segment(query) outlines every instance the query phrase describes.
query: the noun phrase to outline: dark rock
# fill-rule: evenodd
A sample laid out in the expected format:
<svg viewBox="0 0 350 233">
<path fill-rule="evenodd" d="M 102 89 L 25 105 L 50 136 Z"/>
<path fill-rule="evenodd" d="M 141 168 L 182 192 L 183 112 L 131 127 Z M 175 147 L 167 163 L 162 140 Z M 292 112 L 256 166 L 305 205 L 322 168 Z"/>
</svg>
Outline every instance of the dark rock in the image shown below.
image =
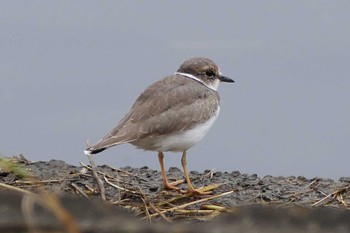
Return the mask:
<svg viewBox="0 0 350 233">
<path fill-rule="evenodd" d="M 156 192 L 158 190 L 158 186 L 154 185 L 153 185 L 149 187 L 149 191 L 152 192 Z"/>
<path fill-rule="evenodd" d="M 169 167 L 168 172 L 172 173 L 175 172 L 183 172 L 177 167 Z"/>
<path fill-rule="evenodd" d="M 242 174 L 238 171 L 232 171 L 231 174 L 231 176 L 236 177 L 240 176 Z"/>
<path fill-rule="evenodd" d="M 343 183 L 350 183 L 350 177 L 343 177 L 339 178 L 339 181 Z"/>
<path fill-rule="evenodd" d="M 199 175 L 199 172 L 197 171 L 190 171 L 190 175 L 197 176 Z"/>
<path fill-rule="evenodd" d="M 214 172 L 213 176 L 216 177 L 221 177 L 222 176 L 222 172 Z"/>
</svg>

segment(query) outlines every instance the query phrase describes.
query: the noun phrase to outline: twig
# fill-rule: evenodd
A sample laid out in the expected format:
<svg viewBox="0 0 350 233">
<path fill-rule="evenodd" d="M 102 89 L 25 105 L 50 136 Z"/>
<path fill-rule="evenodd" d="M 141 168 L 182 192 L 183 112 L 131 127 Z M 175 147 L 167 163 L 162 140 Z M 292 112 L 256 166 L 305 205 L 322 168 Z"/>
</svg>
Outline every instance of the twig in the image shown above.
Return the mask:
<svg viewBox="0 0 350 233">
<path fill-rule="evenodd" d="M 114 177 L 103 172 L 99 171 L 96 172 L 99 174 L 107 177 L 109 178 L 116 179 L 118 179 Z M 91 171 L 93 170 L 92 167 L 85 164 L 81 162 L 79 162 L 83 167 Z M 87 174 L 80 173 L 80 175 L 91 177 Z"/>
<path fill-rule="evenodd" d="M 207 205 L 202 205 L 201 208 L 203 210 L 209 210 L 223 212 L 228 212 L 228 209 L 225 207 L 214 205 L 211 204 Z"/>
<path fill-rule="evenodd" d="M 305 190 L 310 187 L 315 183 L 319 181 L 318 179 L 315 179 L 307 185 L 304 190 Z"/>
<path fill-rule="evenodd" d="M 26 222 L 28 227 L 31 232 L 38 232 L 35 226 L 34 215 L 35 217 L 34 210 L 34 203 L 41 205 L 42 207 L 49 208 L 56 217 L 62 224 L 65 228 L 65 232 L 70 233 L 80 233 L 79 227 L 71 214 L 64 208 L 56 197 L 52 195 L 45 194 L 41 195 L 33 194 L 24 194 L 21 205 L 22 206 L 23 216 Z"/>
<path fill-rule="evenodd" d="M 189 214 L 210 214 L 214 212 L 216 211 L 214 210 L 206 210 L 192 209 L 194 210 L 190 209 L 192 210 L 182 209 L 176 209 L 178 210 L 174 210 L 180 213 Z"/>
<path fill-rule="evenodd" d="M 146 182 L 148 182 L 150 181 L 137 175 L 124 170 L 120 169 L 107 165 L 106 166 L 108 167 L 112 169 L 112 170 L 116 170 L 116 171 L 124 173 L 130 176 L 136 177 L 137 178 Z"/>
<path fill-rule="evenodd" d="M 35 193 L 31 194 L 26 194 L 22 197 L 21 206 L 23 217 L 27 227 L 30 233 L 36 233 L 37 231 L 37 229 L 35 225 L 34 214 L 34 203 L 39 200 L 38 199 Z"/>
<path fill-rule="evenodd" d="M 124 188 L 117 185 L 109 181 L 106 176 L 104 176 L 104 180 L 107 181 L 105 182 L 112 186 L 118 189 L 119 190 L 120 190 L 132 193 L 132 194 L 136 194 L 140 195 L 141 194 L 135 191 Z"/>
<path fill-rule="evenodd" d="M 75 188 L 76 191 L 80 193 L 80 194 L 86 198 L 89 198 L 87 194 L 79 187 L 74 183 L 71 183 L 71 185 L 74 189 Z"/>
<path fill-rule="evenodd" d="M 32 185 L 39 184 L 56 183 L 64 182 L 65 181 L 69 180 L 73 180 L 76 178 L 71 178 L 69 179 L 62 179 L 46 180 L 41 180 L 27 181 L 23 181 L 19 180 L 14 182 L 16 184 Z"/>
<path fill-rule="evenodd" d="M 201 180 L 203 181 L 206 177 L 207 178 L 212 179 L 214 174 L 215 168 L 211 169 L 208 173 L 202 175 L 200 179 Z"/>
<path fill-rule="evenodd" d="M 185 207 L 196 204 L 207 201 L 214 199 L 231 194 L 236 191 L 234 190 L 233 190 L 220 194 L 206 198 L 195 201 L 178 206 L 176 206 L 172 208 L 161 211 L 161 213 L 164 213 L 172 211 L 179 209 L 185 208 Z M 160 215 L 157 213 L 153 214 L 150 216 L 153 217 Z"/>
<path fill-rule="evenodd" d="M 170 223 L 173 222 L 167 218 L 162 212 L 161 214 L 161 211 L 153 205 L 149 199 L 141 189 L 140 187 L 139 190 L 139 191 L 142 196 L 141 198 L 145 205 L 146 213 L 147 216 L 146 216 L 150 223 L 151 221 L 151 216 L 148 211 L 147 204 L 166 221 Z"/>
<path fill-rule="evenodd" d="M 219 211 L 211 211 L 213 212 L 201 218 L 197 218 L 200 220 L 205 221 L 207 222 L 210 221 L 214 218 L 221 214 L 221 212 Z"/>
<path fill-rule="evenodd" d="M 148 222 L 151 223 L 152 222 L 149 211 L 147 205 L 147 204 L 144 198 L 142 197 L 140 197 L 144 204 L 146 215 Z"/>
<path fill-rule="evenodd" d="M 100 190 L 101 197 L 105 202 L 106 198 L 105 193 L 105 188 L 103 183 L 101 179 L 98 175 L 96 166 L 92 158 L 92 155 L 88 154 L 87 156 L 94 176 L 99 186 Z"/>
<path fill-rule="evenodd" d="M 0 187 L 1 187 L 14 191 L 20 192 L 26 194 L 34 194 L 31 192 L 26 190 L 13 186 L 2 183 L 0 183 Z"/>
<path fill-rule="evenodd" d="M 84 184 L 85 188 L 89 190 L 91 193 L 95 193 L 96 192 L 94 188 L 87 184 Z"/>
<path fill-rule="evenodd" d="M 122 203 L 130 201 L 130 199 L 121 199 L 123 200 L 113 201 L 115 202 L 110 202 L 110 204 L 115 205 L 121 205 Z"/>
<path fill-rule="evenodd" d="M 117 179 L 113 178 L 117 183 L 117 184 L 120 188 L 120 184 L 121 180 L 119 175 L 119 171 L 117 169 L 116 171 L 116 178 Z M 120 202 L 121 200 L 121 191 L 122 190 L 118 189 L 118 198 Z M 111 168 L 112 170 L 115 169 L 107 165 L 107 167 Z M 104 176 L 105 180 L 107 179 L 107 176 Z"/>
<path fill-rule="evenodd" d="M 339 194 L 350 188 L 350 186 L 349 186 L 342 188 L 335 191 L 327 195 L 323 198 L 316 202 L 311 205 L 314 206 L 315 206 L 323 202 L 330 197 L 334 195 L 333 199 Z"/>
<path fill-rule="evenodd" d="M 316 179 L 314 180 L 308 184 L 304 189 L 303 187 L 303 190 L 296 192 L 294 192 L 290 195 L 285 198 L 290 198 L 288 199 L 290 200 L 285 203 L 290 203 L 296 200 L 298 196 L 301 196 L 299 195 L 303 194 L 313 191 L 310 187 L 319 180 Z"/>
<path fill-rule="evenodd" d="M 164 201 L 157 204 L 157 206 L 161 206 L 167 204 L 171 204 L 171 202 L 178 201 L 178 200 L 192 196 L 194 195 L 192 194 L 185 194 L 181 196 L 177 196 L 169 200 Z M 213 184 L 199 188 L 200 191 L 205 191 L 203 192 L 210 191 L 219 187 L 227 183 L 219 183 L 217 184 Z"/>
<path fill-rule="evenodd" d="M 344 199 L 342 194 L 340 192 L 337 196 L 337 200 L 341 203 L 346 207 L 348 207 L 348 203 L 346 203 Z"/>
<path fill-rule="evenodd" d="M 160 216 L 166 221 L 170 223 L 172 223 L 172 221 L 167 218 L 164 213 L 163 213 L 150 202 L 148 202 L 148 204 L 155 212 L 159 214 L 159 216 Z M 149 216 L 149 219 L 151 219 L 151 216 Z"/>
<path fill-rule="evenodd" d="M 315 206 L 321 203 L 336 193 L 337 192 L 335 192 L 328 194 L 328 195 L 316 202 L 311 205 L 311 206 Z"/>
</svg>

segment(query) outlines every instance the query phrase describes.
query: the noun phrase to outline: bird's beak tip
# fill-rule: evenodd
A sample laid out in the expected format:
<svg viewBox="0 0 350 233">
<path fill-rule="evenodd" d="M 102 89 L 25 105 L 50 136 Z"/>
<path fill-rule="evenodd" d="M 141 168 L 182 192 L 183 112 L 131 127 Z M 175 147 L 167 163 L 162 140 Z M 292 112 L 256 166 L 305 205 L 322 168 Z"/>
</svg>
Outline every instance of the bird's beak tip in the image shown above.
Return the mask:
<svg viewBox="0 0 350 233">
<path fill-rule="evenodd" d="M 226 82 L 233 83 L 236 82 L 232 79 L 224 76 L 221 76 L 220 79 L 221 82 Z"/>
</svg>

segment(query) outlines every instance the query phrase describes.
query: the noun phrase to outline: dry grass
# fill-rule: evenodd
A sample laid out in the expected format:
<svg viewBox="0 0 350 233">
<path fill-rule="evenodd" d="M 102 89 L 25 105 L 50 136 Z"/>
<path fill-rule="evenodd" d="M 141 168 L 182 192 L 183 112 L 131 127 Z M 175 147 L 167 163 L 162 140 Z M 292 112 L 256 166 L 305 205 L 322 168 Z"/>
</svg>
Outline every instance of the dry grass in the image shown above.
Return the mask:
<svg viewBox="0 0 350 233">
<path fill-rule="evenodd" d="M 67 232 L 74 233 L 79 232 L 73 218 L 65 210 L 54 195 L 45 193 L 43 194 L 35 194 L 26 190 L 31 186 L 44 186 L 48 184 L 64 182 L 69 182 L 73 192 L 86 198 L 98 194 L 108 203 L 132 210 L 140 218 L 150 222 L 158 221 L 175 222 L 179 220 L 191 221 L 196 220 L 208 221 L 218 216 L 222 213 L 232 211 L 231 207 L 216 203 L 221 203 L 214 201 L 237 192 L 237 190 L 227 190 L 215 195 L 207 195 L 195 196 L 187 194 L 184 195 L 173 191 L 169 192 L 163 191 L 156 193 L 156 197 L 151 198 L 139 188 L 122 182 L 118 173 L 138 179 L 144 179 L 127 171 L 113 168 L 116 171 L 115 176 L 98 171 L 94 165 L 92 158 L 90 158 L 90 166 L 81 163 L 83 168 L 77 176 L 81 178 L 87 177 L 89 178 L 93 177 L 97 184 L 92 187 L 88 185 L 83 186 L 75 184 L 76 179 L 28 180 L 19 180 L 12 184 L 8 184 L 0 183 L 0 188 L 20 192 L 24 194 L 23 205 L 23 212 L 27 218 L 28 225 L 33 233 L 35 230 L 35 220 L 31 214 L 34 203 L 48 207 L 55 215 L 58 220 L 64 225 Z M 299 198 L 311 192 L 318 192 L 322 196 L 317 200 L 313 201 L 309 206 L 325 206 L 337 203 L 350 210 L 349 204 L 350 189 L 350 185 L 345 185 L 336 189 L 330 193 L 326 193 L 317 187 L 317 180 L 313 180 L 310 184 L 306 186 L 303 190 L 286 194 L 285 202 L 279 204 L 288 204 L 293 203 Z M 118 200 L 106 197 L 105 191 L 107 188 L 116 190 L 119 198 Z M 204 187 L 200 191 L 209 191 L 220 188 L 223 184 L 216 184 Z M 266 203 L 260 196 L 256 196 L 255 201 L 261 198 L 260 203 Z M 8 170 L 17 174 L 17 169 Z M 18 187 L 20 185 L 26 185 L 26 189 Z"/>
</svg>

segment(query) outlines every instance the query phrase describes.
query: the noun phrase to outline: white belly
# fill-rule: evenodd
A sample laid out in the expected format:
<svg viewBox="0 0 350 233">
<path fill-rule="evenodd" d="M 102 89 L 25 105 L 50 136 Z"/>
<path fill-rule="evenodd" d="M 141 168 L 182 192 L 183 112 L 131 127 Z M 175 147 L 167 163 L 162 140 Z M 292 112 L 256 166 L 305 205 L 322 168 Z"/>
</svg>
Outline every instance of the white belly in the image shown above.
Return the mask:
<svg viewBox="0 0 350 233">
<path fill-rule="evenodd" d="M 219 106 L 214 115 L 206 122 L 201 124 L 190 130 L 186 131 L 176 134 L 169 135 L 165 135 L 153 138 L 148 138 L 132 142 L 132 144 L 142 149 L 162 152 L 169 151 L 186 151 L 200 141 L 205 135 L 211 127 L 217 118 L 219 113 L 220 108 Z"/>
</svg>

